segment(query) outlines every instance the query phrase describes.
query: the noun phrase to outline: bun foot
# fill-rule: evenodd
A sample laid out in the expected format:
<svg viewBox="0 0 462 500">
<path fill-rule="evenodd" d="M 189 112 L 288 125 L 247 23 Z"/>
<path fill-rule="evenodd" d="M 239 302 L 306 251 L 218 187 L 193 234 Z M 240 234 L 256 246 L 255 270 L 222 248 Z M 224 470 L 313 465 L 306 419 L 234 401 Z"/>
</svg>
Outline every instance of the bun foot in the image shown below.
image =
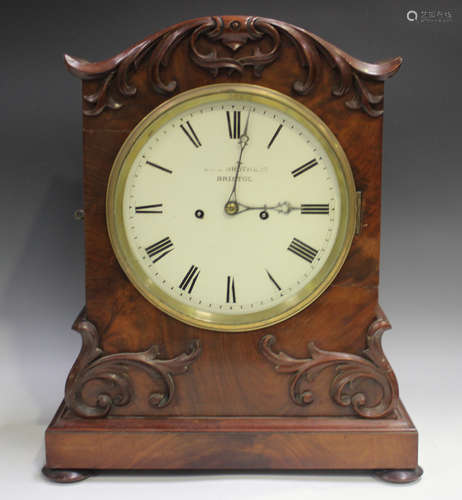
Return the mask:
<svg viewBox="0 0 462 500">
<path fill-rule="evenodd" d="M 42 470 L 43 475 L 53 482 L 62 483 L 72 483 L 84 480 L 90 477 L 93 471 L 85 470 L 74 470 L 56 469 L 52 469 L 45 466 Z"/>
<path fill-rule="evenodd" d="M 375 475 L 382 480 L 387 482 L 398 483 L 402 484 L 414 482 L 418 480 L 423 474 L 423 469 L 419 466 L 417 466 L 416 469 L 389 469 L 379 470 L 375 471 Z"/>
</svg>

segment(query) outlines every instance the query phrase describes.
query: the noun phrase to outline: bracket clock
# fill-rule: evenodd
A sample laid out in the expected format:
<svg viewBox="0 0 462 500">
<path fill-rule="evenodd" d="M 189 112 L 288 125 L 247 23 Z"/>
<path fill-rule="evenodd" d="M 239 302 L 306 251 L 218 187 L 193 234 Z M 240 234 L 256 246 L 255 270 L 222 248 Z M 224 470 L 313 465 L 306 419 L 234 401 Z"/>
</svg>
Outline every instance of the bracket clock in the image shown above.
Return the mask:
<svg viewBox="0 0 462 500">
<path fill-rule="evenodd" d="M 82 335 L 82 348 L 66 382 L 64 400 L 46 432 L 46 477 L 66 483 L 86 478 L 92 471 L 110 469 L 367 469 L 392 482 L 412 482 L 422 474 L 417 462 L 417 432 L 400 400 L 396 377 L 382 350 L 381 336 L 391 326 L 378 304 L 382 129 L 384 80 L 397 73 L 402 61 L 399 57 L 374 64 L 362 62 L 305 29 L 272 19 L 240 15 L 192 19 L 158 32 L 108 60 L 96 64 L 65 55 L 66 67 L 83 82 L 84 201 L 86 304 L 72 327 Z"/>
</svg>

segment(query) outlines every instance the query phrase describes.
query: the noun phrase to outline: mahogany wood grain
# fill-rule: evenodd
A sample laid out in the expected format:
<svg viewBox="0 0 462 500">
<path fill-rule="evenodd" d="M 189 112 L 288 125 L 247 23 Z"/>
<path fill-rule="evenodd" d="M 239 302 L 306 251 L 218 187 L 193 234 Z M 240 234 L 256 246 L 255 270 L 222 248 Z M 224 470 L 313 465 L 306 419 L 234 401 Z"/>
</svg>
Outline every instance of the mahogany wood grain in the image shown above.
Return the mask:
<svg viewBox="0 0 462 500">
<path fill-rule="evenodd" d="M 194 342 L 203 349 L 186 374 L 175 379 L 175 393 L 164 406 L 148 403 L 158 381 L 132 366 L 117 373 L 114 379 L 130 387 L 126 404 L 113 404 L 105 418 L 81 418 L 63 404 L 46 432 L 47 476 L 73 478 L 72 469 L 376 469 L 417 470 L 417 432 L 401 404 L 393 406 L 389 416 L 375 419 L 357 417 L 351 406 L 337 404 L 329 391 L 336 367 L 324 369 L 309 387 L 317 396 L 311 405 L 298 405 L 290 395 L 287 378 L 278 373 L 258 348 L 264 335 L 274 335 L 279 349 L 294 359 L 304 358 L 309 341 L 322 350 L 348 354 L 354 360 L 363 355 L 368 344 L 368 328 L 377 319 L 379 274 L 383 90 L 383 81 L 400 69 L 401 57 L 376 64 L 361 62 L 308 31 L 276 20 L 235 16 L 194 19 L 160 31 L 109 60 L 97 64 L 66 56 L 67 68 L 82 80 L 84 162 L 85 260 L 86 316 L 97 332 L 97 342 L 84 364 L 78 360 L 70 382 L 96 358 L 115 360 L 119 354 L 150 361 L 151 347 L 158 346 L 160 360 L 172 360 Z M 342 269 L 330 287 L 313 304 L 285 322 L 254 332 L 231 334 L 201 330 L 184 324 L 157 310 L 139 294 L 122 271 L 111 248 L 105 223 L 105 198 L 109 174 L 117 152 L 134 126 L 148 113 L 171 95 L 209 83 L 249 83 L 272 88 L 296 99 L 317 114 L 335 134 L 350 161 L 357 189 L 362 193 L 361 226 Z M 108 402 L 98 379 L 79 386 L 68 382 L 67 398 L 77 386 L 77 396 L 93 400 L 96 408 Z M 368 398 L 380 397 L 378 385 L 369 380 L 361 388 Z"/>
<path fill-rule="evenodd" d="M 232 417 L 208 418 L 204 417 L 188 418 L 159 417 L 143 418 L 78 419 L 67 412 L 63 404 L 46 433 L 47 467 L 54 469 L 303 469 L 415 469 L 417 465 L 417 433 L 403 406 L 400 403 L 394 418 L 375 420 L 353 418 L 303 417 L 258 417 L 238 418 Z"/>
<path fill-rule="evenodd" d="M 294 97 L 320 116 L 336 135 L 350 160 L 357 188 L 362 192 L 362 230 L 354 239 L 350 254 L 332 286 L 310 307 L 281 324 L 251 333 L 232 334 L 204 331 L 184 324 L 162 313 L 145 300 L 128 280 L 116 260 L 107 235 L 105 217 L 105 197 L 108 178 L 116 153 L 132 128 L 150 111 L 164 100 L 165 96 L 153 92 L 150 82 L 146 77 L 147 62 L 142 62 L 130 80 L 138 93 L 120 109 L 107 109 L 99 116 L 84 116 L 84 180 L 86 259 L 86 303 L 88 319 L 99 329 L 103 351 L 110 353 L 143 351 L 155 344 L 163 347 L 166 357 L 184 349 L 184 342 L 196 339 L 205 347 L 200 360 L 179 385 L 178 398 L 161 411 L 161 415 L 304 415 L 309 414 L 342 415 L 352 413 L 331 403 L 328 397 L 307 410 L 291 404 L 282 381 L 267 365 L 257 350 L 258 339 L 268 332 L 275 335 L 284 351 L 295 354 L 305 351 L 306 343 L 313 341 L 322 349 L 360 354 L 364 349 L 367 329 L 374 318 L 378 297 L 382 117 L 371 117 L 362 112 L 349 110 L 341 99 L 331 94 L 336 77 L 326 59 L 320 59 L 317 85 L 310 94 L 299 95 L 291 89 L 291 82 L 304 79 L 304 71 L 299 63 L 297 50 L 288 37 L 281 34 L 280 57 L 265 69 L 259 77 L 249 70 L 231 73 L 221 72 L 215 77 L 190 62 L 190 48 L 188 39 L 183 39 L 172 53 L 163 74 L 163 81 L 177 80 L 179 91 L 217 82 L 242 82 L 268 86 Z M 138 393 L 131 406 L 116 409 L 117 414 L 152 414 L 154 410 L 145 404 L 144 384 L 140 382 Z M 83 95 L 95 93 L 98 88 L 98 80 L 84 80 Z M 383 93 L 383 82 L 373 81 L 367 83 L 375 93 Z M 239 54 L 251 55 L 257 41 L 240 48 Z M 262 51 L 269 51 L 271 43 L 264 37 L 259 45 Z M 205 53 L 209 42 L 200 39 L 197 44 Z"/>
</svg>

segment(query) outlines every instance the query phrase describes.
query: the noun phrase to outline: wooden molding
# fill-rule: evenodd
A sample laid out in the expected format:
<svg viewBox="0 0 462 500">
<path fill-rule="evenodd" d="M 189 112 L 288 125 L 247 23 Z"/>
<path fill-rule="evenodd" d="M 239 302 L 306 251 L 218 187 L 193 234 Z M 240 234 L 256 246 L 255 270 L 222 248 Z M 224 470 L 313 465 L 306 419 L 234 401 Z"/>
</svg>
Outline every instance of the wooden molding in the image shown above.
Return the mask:
<svg viewBox="0 0 462 500">
<path fill-rule="evenodd" d="M 331 93 L 337 97 L 348 97 L 345 101 L 346 107 L 353 110 L 361 110 L 371 117 L 377 117 L 383 115 L 383 94 L 374 94 L 367 87 L 367 80 L 382 81 L 394 75 L 400 67 L 403 58 L 399 57 L 376 63 L 367 63 L 354 58 L 328 42 L 308 31 L 290 24 L 268 18 L 244 16 L 215 16 L 194 19 L 178 24 L 152 35 L 108 60 L 92 63 L 66 54 L 64 58 L 69 71 L 82 80 L 101 80 L 96 92 L 83 96 L 86 103 L 83 113 L 88 116 L 100 115 L 106 108 L 117 109 L 123 106 L 120 97 L 134 97 L 137 92 L 136 86 L 130 83 L 130 76 L 139 71 L 142 63 L 146 62 L 146 76 L 155 93 L 169 96 L 181 90 L 181 83 L 173 79 L 165 83 L 162 74 L 164 69 L 169 66 L 174 49 L 184 40 L 189 40 L 189 63 L 201 67 L 215 77 L 223 70 L 229 75 L 251 69 L 256 77 L 260 77 L 266 67 L 278 61 L 281 50 L 281 35 L 286 37 L 296 49 L 300 65 L 304 73 L 304 80 L 292 81 L 292 90 L 295 94 L 304 95 L 315 91 L 322 67 L 321 58 L 325 59 L 337 79 Z M 199 39 L 205 39 L 213 48 L 208 54 L 199 49 Z M 240 49 L 252 41 L 252 54 L 241 54 Z"/>
<path fill-rule="evenodd" d="M 73 327 L 82 337 L 82 348 L 66 382 L 65 399 L 46 432 L 46 478 L 64 483 L 81 480 L 94 470 L 198 469 L 271 470 L 372 469 L 384 480 L 403 482 L 418 478 L 418 433 L 398 398 L 398 382 L 382 350 L 381 336 L 390 326 L 383 312 L 377 308 L 380 260 L 380 208 L 384 80 L 399 71 L 401 57 L 374 64 L 361 62 L 308 31 L 276 20 L 242 16 L 205 17 L 180 23 L 149 37 L 107 61 L 93 63 L 65 56 L 68 69 L 83 81 L 84 140 L 85 282 L 86 307 Z M 318 115 L 338 139 L 350 162 L 357 190 L 361 192 L 361 219 L 347 259 L 332 285 L 308 308 L 272 327 L 243 334 L 230 334 L 191 327 L 153 307 L 129 281 L 117 261 L 106 229 L 106 201 L 107 183 L 116 155 L 133 127 L 153 109 L 174 94 L 214 83 L 243 83 L 258 84 L 291 96 Z M 185 377 L 175 377 L 185 372 L 197 358 L 197 363 Z M 284 352 L 273 351 L 275 343 Z"/>
<path fill-rule="evenodd" d="M 154 408 L 163 408 L 171 402 L 175 391 L 174 375 L 178 375 L 186 372 L 193 361 L 199 356 L 201 349 L 199 341 L 194 341 L 188 351 L 170 359 L 159 359 L 159 348 L 155 345 L 151 346 L 148 350 L 136 353 L 128 353 L 106 354 L 99 346 L 99 336 L 96 328 L 86 317 L 86 312 L 84 308 L 73 325 L 73 329 L 82 335 L 82 348 L 69 374 L 65 388 L 65 401 L 68 408 L 79 417 L 88 418 L 101 418 L 107 416 L 114 406 L 124 406 L 130 403 L 134 395 L 134 391 L 128 368 L 133 367 L 143 370 L 154 380 L 162 379 L 166 389 L 162 392 L 154 392 L 150 394 L 149 403 Z M 98 383 L 98 392 L 91 402 L 84 395 L 84 388 L 89 382 Z"/>
<path fill-rule="evenodd" d="M 65 405 L 61 406 L 46 432 L 47 454 L 47 470 L 60 469 L 71 473 L 76 470 L 85 474 L 90 470 L 120 469 L 227 470 L 261 470 L 366 469 L 379 470 L 384 480 L 385 468 L 389 474 L 393 471 L 411 471 L 417 469 L 417 431 L 402 405 L 398 402 L 395 418 L 369 420 L 355 417 L 270 417 L 174 417 L 159 416 L 154 418 L 116 417 L 105 419 L 82 419 L 68 414 Z"/>
<path fill-rule="evenodd" d="M 335 403 L 341 406 L 351 406 L 358 415 L 365 418 L 380 418 L 392 414 L 396 409 L 399 399 L 399 391 L 396 377 L 382 349 L 381 338 L 384 332 L 392 327 L 379 307 L 377 314 L 377 319 L 369 326 L 367 338 L 367 347 L 360 356 L 353 354 L 320 350 L 312 341 L 308 345 L 309 358 L 295 358 L 282 351 L 277 353 L 271 349 L 276 340 L 273 335 L 266 335 L 261 338 L 259 345 L 261 353 L 275 366 L 275 370 L 281 373 L 294 373 L 289 388 L 290 397 L 294 403 L 302 406 L 311 404 L 314 400 L 314 396 L 311 390 L 302 390 L 301 385 L 303 381 L 310 383 L 320 372 L 329 367 L 335 366 L 335 375 L 330 384 L 330 394 Z M 379 385 L 381 392 L 378 398 L 371 397 L 366 390 L 355 387 L 361 381 L 370 380 Z"/>
</svg>

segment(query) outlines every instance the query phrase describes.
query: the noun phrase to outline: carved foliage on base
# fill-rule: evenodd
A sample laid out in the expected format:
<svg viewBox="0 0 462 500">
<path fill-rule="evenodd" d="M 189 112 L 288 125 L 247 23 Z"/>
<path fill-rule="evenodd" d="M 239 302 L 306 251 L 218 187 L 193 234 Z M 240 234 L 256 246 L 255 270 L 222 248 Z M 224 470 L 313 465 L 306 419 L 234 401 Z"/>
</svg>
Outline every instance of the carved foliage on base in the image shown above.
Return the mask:
<svg viewBox="0 0 462 500">
<path fill-rule="evenodd" d="M 366 85 L 367 80 L 383 81 L 397 72 L 403 60 L 399 57 L 378 63 L 365 63 L 351 56 L 314 34 L 290 24 L 266 18 L 234 16 L 196 18 L 176 25 L 153 35 L 114 57 L 105 61 L 93 63 L 65 55 L 66 65 L 73 74 L 84 80 L 101 80 L 98 90 L 94 94 L 84 96 L 87 106 L 83 113 L 89 116 L 98 115 L 106 108 L 117 109 L 123 106 L 116 94 L 127 98 L 136 94 L 137 88 L 129 82 L 130 74 L 137 72 L 141 62 L 147 60 L 147 78 L 155 92 L 169 96 L 180 88 L 176 80 L 164 82 L 161 71 L 169 66 L 172 54 L 181 41 L 189 39 L 189 58 L 192 63 L 208 71 L 215 78 L 221 70 L 242 73 L 250 67 L 258 78 L 267 66 L 275 62 L 281 56 L 281 35 L 287 36 L 297 53 L 300 66 L 304 73 L 304 80 L 291 81 L 293 92 L 303 96 L 314 90 L 321 70 L 321 58 L 325 59 L 332 70 L 337 76 L 337 82 L 332 89 L 332 95 L 339 97 L 352 93 L 345 104 L 349 109 L 360 109 L 373 118 L 383 114 L 383 95 L 370 93 Z M 201 52 L 198 42 L 202 37 L 213 46 L 208 53 Z M 252 41 L 254 45 L 252 54 L 239 55 L 239 49 Z M 263 50 L 261 42 L 266 39 L 271 47 Z"/>
<path fill-rule="evenodd" d="M 335 375 L 331 382 L 330 393 L 334 402 L 342 407 L 351 406 L 359 416 L 367 418 L 380 418 L 390 414 L 396 409 L 399 397 L 397 380 L 393 371 L 383 352 L 381 341 L 382 333 L 391 327 L 381 309 L 378 318 L 369 326 L 367 338 L 367 347 L 363 352 L 361 356 L 353 354 L 320 350 L 312 341 L 308 345 L 308 358 L 294 358 L 284 352 L 276 352 L 271 349 L 276 339 L 271 335 L 266 335 L 261 338 L 259 346 L 262 353 L 274 365 L 276 370 L 281 373 L 294 373 L 289 390 L 292 401 L 299 405 L 310 405 L 314 400 L 314 396 L 311 390 L 302 390 L 301 386 L 303 382 L 310 384 L 320 372 L 329 367 L 335 367 Z M 366 380 L 371 380 L 380 386 L 380 395 L 372 400 L 365 390 L 359 390 L 356 384 Z"/>
<path fill-rule="evenodd" d="M 65 400 L 67 407 L 80 417 L 89 418 L 99 418 L 107 416 L 114 406 L 123 406 L 129 404 L 135 394 L 128 369 L 132 367 L 143 370 L 155 381 L 162 380 L 165 387 L 164 392 L 153 392 L 149 399 L 150 405 L 155 408 L 163 408 L 171 402 L 175 390 L 174 375 L 178 375 L 186 372 L 191 364 L 200 354 L 201 349 L 198 341 L 193 342 L 188 351 L 170 359 L 159 359 L 159 351 L 157 346 L 153 345 L 146 351 L 134 353 L 105 354 L 103 350 L 98 346 L 99 338 L 96 327 L 86 318 L 84 309 L 73 325 L 73 329 L 80 333 L 82 337 L 82 346 L 81 351 L 71 370 L 66 383 L 65 392 Z M 100 388 L 94 401 L 88 401 L 89 398 L 84 396 L 84 388 L 90 382 L 98 383 Z"/>
</svg>

